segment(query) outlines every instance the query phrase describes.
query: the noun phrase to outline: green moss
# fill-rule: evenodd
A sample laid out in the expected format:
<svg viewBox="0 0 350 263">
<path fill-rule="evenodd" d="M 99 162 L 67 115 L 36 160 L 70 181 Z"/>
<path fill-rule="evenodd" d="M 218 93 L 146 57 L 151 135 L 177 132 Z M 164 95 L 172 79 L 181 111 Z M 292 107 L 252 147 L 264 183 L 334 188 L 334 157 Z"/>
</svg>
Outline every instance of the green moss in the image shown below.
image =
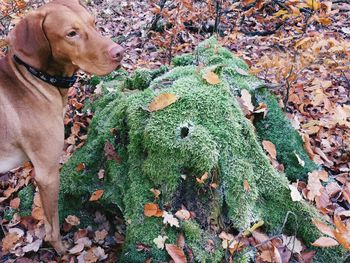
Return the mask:
<svg viewBox="0 0 350 263">
<path fill-rule="evenodd" d="M 22 216 L 26 216 L 31 215 L 32 210 L 32 206 L 34 198 L 34 188 L 31 184 L 23 188 L 18 192 L 18 196 L 20 199 L 19 215 Z"/>
<path fill-rule="evenodd" d="M 257 130 L 260 140 L 267 140 L 272 142 L 275 144 L 277 152 L 277 158 L 279 162 L 283 164 L 285 168 L 285 172 L 291 180 L 306 179 L 307 173 L 320 168 L 313 162 L 310 159 L 303 147 L 303 141 L 298 133 L 291 125 L 289 121 L 281 110 L 275 97 L 265 88 L 262 88 L 255 91 L 254 95 L 257 103 L 265 103 L 268 108 L 268 112 L 265 118 L 257 118 L 254 124 Z M 304 167 L 299 163 L 297 155 L 304 161 Z"/>
<path fill-rule="evenodd" d="M 243 61 L 233 56 L 231 52 L 221 47 L 212 38 L 199 45 L 196 52 L 197 60 L 204 65 L 198 68 L 194 65 L 178 66 L 168 72 L 159 74 L 143 71 L 145 79 L 136 74 L 125 82 L 121 80 L 106 82 L 103 89 L 104 95 L 93 104 L 96 112 L 91 124 L 86 145 L 75 153 L 62 170 L 61 212 L 76 208 L 80 205 L 88 207 L 99 206 L 110 208 L 114 206 L 119 208 L 128 224 L 122 262 L 144 262 L 148 257 L 160 262 L 168 260 L 167 253 L 155 247 L 153 239 L 159 235 L 169 236 L 169 243 L 174 243 L 177 233 L 184 233 L 188 245 L 192 248 L 196 262 L 220 262 L 223 254 L 217 235 L 210 231 L 207 219 L 216 218 L 220 212 L 225 212 L 230 224 L 239 231 L 246 228 L 258 220 L 263 219 L 268 230 L 273 233 L 281 228 L 286 214 L 289 210 L 294 213 L 298 221 L 299 228 L 295 229 L 295 222 L 287 222 L 285 231 L 295 232 L 309 244 L 321 235 L 311 222 L 312 217 L 322 219 L 314 207 L 305 202 L 293 202 L 290 196 L 289 183 L 285 175 L 274 170 L 262 148 L 252 124 L 246 119 L 235 98 L 242 88 L 254 92 L 254 88 L 262 84 L 257 79 L 247 73 L 248 67 Z M 160 218 L 145 218 L 143 214 L 144 204 L 156 201 L 162 210 L 174 213 L 182 204 L 197 215 L 195 221 L 183 222 L 180 228 L 165 226 Z M 151 112 L 147 109 L 150 102 L 161 93 L 175 94 L 179 99 L 173 104 L 159 111 Z M 106 142 L 111 143 L 121 162 L 107 161 L 104 149 Z M 216 71 L 221 81 L 218 85 L 210 85 L 203 78 L 203 74 L 209 70 Z M 94 203 L 87 200 L 95 189 L 102 189 L 106 192 L 101 199 Z M 336 256 L 341 259 L 342 253 L 336 252 L 331 256 L 321 251 L 319 260 L 333 260 Z M 207 171 L 210 177 L 200 186 L 195 179 L 201 177 Z M 158 188 L 161 192 L 160 198 L 155 200 L 150 188 Z M 209 252 L 204 248 L 208 239 L 214 243 L 214 250 Z M 104 179 L 98 179 L 97 174 L 100 169 L 106 170 Z M 214 192 L 208 184 L 213 181 L 220 186 Z M 76 168 L 79 163 L 85 163 L 85 170 L 77 172 Z M 249 185 L 249 191 L 244 190 L 245 179 Z M 136 249 L 140 243 L 148 249 Z M 129 88 L 138 88 L 130 93 Z"/>
<path fill-rule="evenodd" d="M 172 64 L 174 67 L 183 66 L 191 65 L 195 64 L 195 57 L 191 54 L 182 54 L 184 55 L 177 56 L 172 59 Z"/>
</svg>

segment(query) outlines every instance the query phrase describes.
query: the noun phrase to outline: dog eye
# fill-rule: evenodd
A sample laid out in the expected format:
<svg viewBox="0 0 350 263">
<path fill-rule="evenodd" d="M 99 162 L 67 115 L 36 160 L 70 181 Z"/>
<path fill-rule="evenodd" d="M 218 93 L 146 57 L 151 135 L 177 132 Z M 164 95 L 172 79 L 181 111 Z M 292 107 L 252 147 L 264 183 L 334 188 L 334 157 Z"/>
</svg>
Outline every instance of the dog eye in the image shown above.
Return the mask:
<svg viewBox="0 0 350 263">
<path fill-rule="evenodd" d="M 74 31 L 71 31 L 66 35 L 71 38 L 77 36 L 78 35 L 76 31 L 72 30 Z"/>
</svg>

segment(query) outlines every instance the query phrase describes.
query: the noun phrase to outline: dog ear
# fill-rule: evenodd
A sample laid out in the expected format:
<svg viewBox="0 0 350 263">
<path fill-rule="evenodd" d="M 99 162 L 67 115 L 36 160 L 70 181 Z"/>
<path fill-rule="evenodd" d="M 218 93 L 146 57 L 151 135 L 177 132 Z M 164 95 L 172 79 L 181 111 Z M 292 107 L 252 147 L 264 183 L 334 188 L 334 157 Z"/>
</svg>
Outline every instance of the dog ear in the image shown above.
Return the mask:
<svg viewBox="0 0 350 263">
<path fill-rule="evenodd" d="M 9 43 L 13 51 L 13 53 L 26 63 L 35 68 L 43 71 L 47 69 L 49 61 L 51 57 L 51 50 L 49 42 L 45 34 L 44 30 L 43 25 L 46 15 L 41 12 L 32 12 L 25 16 L 15 27 L 10 33 L 9 38 Z"/>
</svg>

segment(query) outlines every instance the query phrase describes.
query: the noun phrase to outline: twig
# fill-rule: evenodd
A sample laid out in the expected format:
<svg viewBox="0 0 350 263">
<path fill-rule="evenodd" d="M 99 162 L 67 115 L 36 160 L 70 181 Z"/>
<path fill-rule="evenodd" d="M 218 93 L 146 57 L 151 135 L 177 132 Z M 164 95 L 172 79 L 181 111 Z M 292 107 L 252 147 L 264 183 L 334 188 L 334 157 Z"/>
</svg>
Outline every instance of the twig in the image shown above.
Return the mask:
<svg viewBox="0 0 350 263">
<path fill-rule="evenodd" d="M 216 0 L 216 12 L 215 23 L 213 33 L 215 32 L 218 33 L 218 29 L 220 24 L 221 15 L 222 15 L 221 9 L 222 4 L 222 0 Z"/>
<path fill-rule="evenodd" d="M 159 4 L 160 10 L 161 11 L 157 14 L 156 15 L 153 20 L 152 19 L 151 25 L 149 30 L 156 30 L 157 28 L 157 24 L 159 20 L 162 16 L 161 14 L 167 0 L 160 0 Z"/>
<path fill-rule="evenodd" d="M 286 112 L 288 100 L 289 100 L 290 84 L 289 79 L 293 71 L 294 65 L 292 65 L 292 66 L 287 77 L 286 78 L 286 82 L 287 88 L 284 101 L 284 112 Z"/>
<path fill-rule="evenodd" d="M 274 30 L 258 31 L 247 31 L 242 29 L 239 31 L 246 35 L 249 36 L 266 36 L 274 34 L 278 31 L 283 24 L 284 23 L 278 23 L 275 27 L 275 29 Z"/>
</svg>

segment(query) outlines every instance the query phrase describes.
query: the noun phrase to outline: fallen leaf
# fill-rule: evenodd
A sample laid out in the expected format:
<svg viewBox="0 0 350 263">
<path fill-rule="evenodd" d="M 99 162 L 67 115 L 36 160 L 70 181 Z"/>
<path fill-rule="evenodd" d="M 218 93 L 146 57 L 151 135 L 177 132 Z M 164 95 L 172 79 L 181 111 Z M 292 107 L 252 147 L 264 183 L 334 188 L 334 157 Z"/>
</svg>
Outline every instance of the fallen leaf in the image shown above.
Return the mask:
<svg viewBox="0 0 350 263">
<path fill-rule="evenodd" d="M 108 161 L 109 160 L 113 160 L 118 164 L 122 163 L 121 162 L 121 159 L 119 155 L 117 153 L 113 145 L 108 141 L 106 141 L 104 148 L 104 153 Z"/>
<path fill-rule="evenodd" d="M 79 163 L 76 168 L 76 171 L 79 172 L 85 169 L 85 164 L 83 163 Z"/>
<path fill-rule="evenodd" d="M 291 190 L 291 195 L 292 201 L 297 202 L 301 201 L 302 199 L 302 197 L 296 186 L 292 185 L 289 185 L 289 189 Z"/>
<path fill-rule="evenodd" d="M 205 179 L 206 181 L 209 177 L 209 173 L 207 172 L 206 172 L 200 177 L 202 178 L 196 178 L 196 181 L 200 184 L 204 184 L 205 183 Z"/>
<path fill-rule="evenodd" d="M 152 188 L 150 190 L 154 195 L 155 198 L 158 199 L 161 193 L 158 189 Z"/>
<path fill-rule="evenodd" d="M 21 237 L 16 233 L 8 233 L 2 240 L 2 250 L 5 252 L 9 252 L 15 245 L 20 239 Z"/>
<path fill-rule="evenodd" d="M 68 251 L 70 254 L 77 254 L 83 251 L 84 247 L 84 244 L 83 243 L 79 243 L 76 245 Z"/>
<path fill-rule="evenodd" d="M 301 165 L 303 168 L 305 165 L 305 161 L 301 159 L 299 155 L 294 151 L 294 153 L 297 158 L 299 165 Z"/>
<path fill-rule="evenodd" d="M 95 190 L 97 191 L 93 192 L 89 200 L 90 201 L 96 201 L 98 200 L 103 196 L 104 190 Z"/>
<path fill-rule="evenodd" d="M 20 205 L 20 198 L 17 197 L 17 198 L 12 199 L 10 202 L 10 207 L 14 209 L 18 209 Z"/>
<path fill-rule="evenodd" d="M 334 232 L 336 239 L 342 246 L 348 250 L 350 250 L 350 231 L 341 220 L 339 216 L 335 214 L 334 219 L 334 223 L 336 227 L 336 229 Z"/>
<path fill-rule="evenodd" d="M 220 83 L 220 79 L 218 75 L 215 73 L 209 70 L 203 74 L 203 79 L 204 79 L 210 84 L 215 85 Z"/>
<path fill-rule="evenodd" d="M 35 207 L 32 211 L 31 216 L 32 214 L 32 217 L 39 221 L 44 219 L 44 212 L 42 208 L 40 207 Z"/>
<path fill-rule="evenodd" d="M 104 169 L 100 169 L 98 173 L 98 177 L 99 179 L 103 179 L 105 174 L 105 170 Z"/>
<path fill-rule="evenodd" d="M 318 171 L 314 171 L 310 173 L 308 173 L 308 183 L 307 188 L 309 191 L 307 195 L 307 198 L 312 201 L 314 200 L 316 196 L 320 196 L 321 194 L 322 185 L 319 178 L 318 173 Z"/>
<path fill-rule="evenodd" d="M 42 244 L 43 240 L 42 239 L 38 239 L 33 242 L 28 244 L 22 248 L 24 253 L 31 252 L 31 251 L 36 252 L 38 251 Z"/>
<path fill-rule="evenodd" d="M 247 193 L 248 191 L 249 193 L 250 187 L 248 182 L 245 178 L 243 182 L 244 189 Z"/>
<path fill-rule="evenodd" d="M 243 234 L 245 236 L 247 236 L 254 232 L 255 230 L 264 225 L 264 221 L 262 220 L 260 220 L 251 227 L 244 231 Z"/>
<path fill-rule="evenodd" d="M 163 236 L 159 235 L 158 237 L 153 240 L 153 241 L 156 245 L 158 249 L 164 249 L 166 239 L 168 239 L 168 237 L 167 236 Z"/>
<path fill-rule="evenodd" d="M 334 233 L 333 235 L 333 230 L 326 224 L 319 220 L 315 219 L 313 219 L 312 222 L 318 229 L 318 230 L 324 234 L 325 234 L 331 237 L 335 238 Z"/>
<path fill-rule="evenodd" d="M 265 140 L 263 140 L 262 143 L 264 150 L 270 155 L 272 159 L 276 160 L 277 154 L 276 148 L 274 144 L 272 142 Z"/>
<path fill-rule="evenodd" d="M 167 93 L 163 93 L 154 98 L 152 102 L 150 103 L 148 108 L 149 110 L 149 111 L 153 112 L 161 110 L 167 107 L 176 102 L 179 98 L 179 97 L 174 94 Z"/>
<path fill-rule="evenodd" d="M 176 246 L 177 245 L 170 244 L 166 244 L 165 246 L 166 250 L 171 257 L 174 261 L 176 263 L 187 263 L 187 260 L 185 255 L 182 249 Z"/>
<path fill-rule="evenodd" d="M 321 237 L 319 238 L 314 242 L 310 244 L 317 247 L 331 247 L 339 245 L 339 244 L 335 239 L 328 237 Z"/>
<path fill-rule="evenodd" d="M 144 205 L 144 214 L 147 218 L 148 217 L 156 216 L 158 212 L 160 209 L 158 205 L 153 203 L 148 203 Z"/>
<path fill-rule="evenodd" d="M 67 223 L 73 226 L 76 226 L 80 224 L 80 220 L 77 216 L 73 215 L 70 215 L 66 217 L 65 220 Z"/>
<path fill-rule="evenodd" d="M 301 242 L 294 236 L 290 236 L 282 235 L 283 246 L 286 246 L 291 252 L 299 254 L 303 250 Z"/>
<path fill-rule="evenodd" d="M 252 103 L 252 99 L 251 95 L 248 90 L 244 89 L 242 90 L 241 91 L 241 98 L 243 102 L 243 105 L 251 112 L 255 111 L 254 110 L 254 107 Z"/>
<path fill-rule="evenodd" d="M 95 235 L 94 240 L 97 242 L 105 240 L 106 236 L 107 238 L 108 232 L 104 229 L 100 231 L 99 230 L 95 231 Z"/>
<path fill-rule="evenodd" d="M 172 214 L 165 211 L 163 213 L 163 219 L 164 217 L 163 222 L 165 224 L 169 224 L 171 226 L 179 227 L 179 223 L 178 219 L 173 216 Z"/>
<path fill-rule="evenodd" d="M 181 220 L 186 220 L 190 219 L 191 216 L 189 211 L 185 209 L 182 209 L 178 210 L 175 214 L 175 216 Z"/>
</svg>

